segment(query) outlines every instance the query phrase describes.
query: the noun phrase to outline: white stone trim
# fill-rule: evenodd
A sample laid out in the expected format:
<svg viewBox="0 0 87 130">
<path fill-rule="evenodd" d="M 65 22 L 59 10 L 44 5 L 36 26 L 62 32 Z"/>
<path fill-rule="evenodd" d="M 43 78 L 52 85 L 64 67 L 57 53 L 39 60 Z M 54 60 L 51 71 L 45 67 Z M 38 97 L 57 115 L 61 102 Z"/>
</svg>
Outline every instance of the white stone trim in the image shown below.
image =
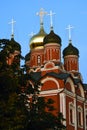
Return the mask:
<svg viewBox="0 0 87 130">
<path fill-rule="evenodd" d="M 78 86 L 79 84 L 80 93 L 81 91 L 81 96 L 84 97 L 85 95 L 84 96 L 84 91 L 82 86 L 79 82 Z"/>
<path fill-rule="evenodd" d="M 72 57 L 70 58 L 73 58 L 74 57 L 78 59 L 78 56 L 74 55 L 68 55 L 64 57 L 64 59 Z"/>
<path fill-rule="evenodd" d="M 77 95 L 77 100 L 81 102 L 82 104 L 84 100 L 84 98 Z"/>
<path fill-rule="evenodd" d="M 66 120 L 66 97 L 65 93 L 61 93 L 59 94 L 60 98 L 60 111 L 63 115 Z M 66 124 L 66 122 L 62 122 L 64 123 L 65 126 Z"/>
<path fill-rule="evenodd" d="M 85 129 L 87 129 L 87 123 L 86 125 L 87 120 L 86 122 L 87 118 L 86 120 L 87 113 L 87 109 L 86 110 L 86 111 L 85 120 L 86 118 L 85 123 Z"/>
<path fill-rule="evenodd" d="M 77 106 L 76 95 L 74 99 L 75 112 L 75 130 L 77 130 Z"/>
<path fill-rule="evenodd" d="M 72 92 L 67 90 L 68 89 L 64 89 L 64 91 L 68 97 L 70 97 L 74 98 L 75 97 L 75 93 Z"/>
<path fill-rule="evenodd" d="M 87 123 L 86 125 L 87 119 L 86 120 L 87 113 L 87 108 L 85 108 L 85 104 L 86 105 L 84 102 L 84 122 L 85 130 L 87 130 Z"/>
<path fill-rule="evenodd" d="M 45 96 L 49 95 L 48 96 L 56 95 L 62 91 L 64 90 L 62 89 L 56 89 L 54 90 L 42 91 L 41 90 L 40 95 L 47 95 Z"/>
<path fill-rule="evenodd" d="M 55 44 L 55 48 L 58 47 L 59 47 L 61 46 L 57 43 L 48 43 L 50 44 L 45 44 L 45 48 L 46 48 L 48 47 L 48 49 L 50 45 L 52 47 L 53 45 L 53 48 Z"/>
<path fill-rule="evenodd" d="M 75 125 L 75 107 L 73 102 L 69 102 L 69 124 L 71 125 Z M 72 111 L 72 121 L 71 123 L 70 111 L 71 109 Z"/>
<path fill-rule="evenodd" d="M 80 111 L 81 117 L 81 126 L 79 123 L 79 116 L 77 112 L 78 118 L 78 125 L 81 129 L 83 126 L 83 110 L 81 106 L 78 106 L 77 109 L 79 113 Z"/>
<path fill-rule="evenodd" d="M 75 93 L 75 87 L 73 86 L 75 86 L 71 78 L 69 77 L 68 79 L 67 77 L 66 84 L 67 82 L 70 83 L 71 87 L 73 93 Z"/>
</svg>

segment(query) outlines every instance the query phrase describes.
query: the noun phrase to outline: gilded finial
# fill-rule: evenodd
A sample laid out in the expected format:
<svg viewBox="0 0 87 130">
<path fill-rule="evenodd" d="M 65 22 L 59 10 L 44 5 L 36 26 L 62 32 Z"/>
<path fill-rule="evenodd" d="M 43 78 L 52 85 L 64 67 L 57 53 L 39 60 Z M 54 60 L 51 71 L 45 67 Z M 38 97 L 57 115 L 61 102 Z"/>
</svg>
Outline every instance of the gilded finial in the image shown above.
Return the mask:
<svg viewBox="0 0 87 130">
<path fill-rule="evenodd" d="M 40 12 L 37 12 L 36 15 L 40 16 L 40 24 L 43 24 L 43 16 L 47 14 L 47 11 L 46 13 L 42 7 L 40 10 Z"/>
</svg>

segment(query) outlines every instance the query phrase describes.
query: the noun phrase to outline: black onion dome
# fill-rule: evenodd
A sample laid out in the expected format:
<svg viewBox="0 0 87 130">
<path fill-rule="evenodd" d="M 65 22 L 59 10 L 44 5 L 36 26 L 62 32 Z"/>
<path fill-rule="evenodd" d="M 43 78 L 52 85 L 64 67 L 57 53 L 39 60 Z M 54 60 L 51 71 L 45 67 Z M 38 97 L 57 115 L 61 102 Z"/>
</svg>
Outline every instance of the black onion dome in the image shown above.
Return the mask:
<svg viewBox="0 0 87 130">
<path fill-rule="evenodd" d="M 50 43 L 57 43 L 61 45 L 61 39 L 57 34 L 56 35 L 52 29 L 49 34 L 45 36 L 43 43 L 44 41 L 44 45 Z"/>
<path fill-rule="evenodd" d="M 74 55 L 79 56 L 79 50 L 75 47 L 72 45 L 71 40 L 69 40 L 69 44 L 63 51 L 63 57 L 67 56 L 68 55 Z"/>
<path fill-rule="evenodd" d="M 14 50 L 21 51 L 21 47 L 19 43 L 15 41 L 13 37 L 12 37 L 10 41 L 10 44 Z"/>
<path fill-rule="evenodd" d="M 30 60 L 30 52 L 26 54 L 25 58 L 25 62 Z"/>
</svg>

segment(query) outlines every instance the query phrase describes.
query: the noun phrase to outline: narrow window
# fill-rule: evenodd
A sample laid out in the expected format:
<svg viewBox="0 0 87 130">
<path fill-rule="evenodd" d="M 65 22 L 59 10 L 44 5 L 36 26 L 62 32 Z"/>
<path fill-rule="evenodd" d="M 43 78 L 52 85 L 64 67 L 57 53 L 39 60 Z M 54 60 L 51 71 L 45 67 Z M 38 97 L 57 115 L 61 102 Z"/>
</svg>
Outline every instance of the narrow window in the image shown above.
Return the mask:
<svg viewBox="0 0 87 130">
<path fill-rule="evenodd" d="M 85 122 L 86 130 L 87 130 L 87 109 L 85 112 Z"/>
<path fill-rule="evenodd" d="M 79 111 L 78 114 L 79 126 L 81 126 L 81 111 Z"/>
<path fill-rule="evenodd" d="M 40 55 L 38 55 L 37 60 L 38 65 L 40 65 L 41 61 L 41 59 Z"/>
<path fill-rule="evenodd" d="M 83 126 L 83 112 L 81 107 L 78 107 L 78 124 L 80 127 Z"/>
<path fill-rule="evenodd" d="M 70 103 L 69 106 L 69 116 L 70 124 L 74 125 L 74 119 L 75 121 L 74 116 L 74 107 L 73 103 Z"/>
<path fill-rule="evenodd" d="M 70 109 L 70 121 L 72 125 L 73 123 L 73 111 L 74 110 Z"/>
</svg>

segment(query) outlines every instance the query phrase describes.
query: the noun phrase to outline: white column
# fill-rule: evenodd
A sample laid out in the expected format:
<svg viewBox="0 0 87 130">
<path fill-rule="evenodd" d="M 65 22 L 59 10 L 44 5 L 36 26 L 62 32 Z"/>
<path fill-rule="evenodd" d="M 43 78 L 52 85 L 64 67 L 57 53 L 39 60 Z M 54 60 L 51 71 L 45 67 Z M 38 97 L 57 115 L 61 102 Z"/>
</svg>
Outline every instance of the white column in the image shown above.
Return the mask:
<svg viewBox="0 0 87 130">
<path fill-rule="evenodd" d="M 63 115 L 66 120 L 66 97 L 65 93 L 60 93 L 60 111 Z M 66 122 L 64 122 L 64 125 L 66 125 Z"/>
<path fill-rule="evenodd" d="M 86 130 L 87 124 L 86 123 L 86 119 L 87 109 L 85 107 L 85 101 L 84 103 L 84 124 L 82 124 L 86 126 L 84 126 L 85 128 L 85 130 Z"/>
<path fill-rule="evenodd" d="M 76 97 L 76 95 L 74 99 L 75 112 L 75 130 L 77 130 L 77 102 L 76 99 L 77 101 Z"/>
</svg>

